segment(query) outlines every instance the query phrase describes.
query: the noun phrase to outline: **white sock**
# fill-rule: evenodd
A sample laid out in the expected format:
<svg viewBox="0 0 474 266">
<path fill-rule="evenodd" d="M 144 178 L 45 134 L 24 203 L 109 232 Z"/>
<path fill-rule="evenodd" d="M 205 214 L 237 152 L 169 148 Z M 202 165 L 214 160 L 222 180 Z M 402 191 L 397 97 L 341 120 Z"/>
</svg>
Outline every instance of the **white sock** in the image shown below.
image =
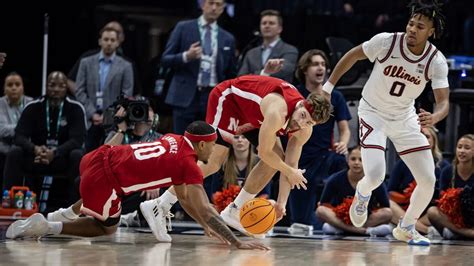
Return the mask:
<svg viewBox="0 0 474 266">
<path fill-rule="evenodd" d="M 56 234 L 61 234 L 63 226 L 63 223 L 61 222 L 48 222 L 48 234 L 53 234 L 58 235 Z"/>
<path fill-rule="evenodd" d="M 248 201 L 254 198 L 255 198 L 256 194 L 251 194 L 247 192 L 242 188 L 240 192 L 234 201 L 234 203 L 239 209 Z"/>
<path fill-rule="evenodd" d="M 79 216 L 79 214 L 76 214 L 73 210 L 71 205 L 70 207 L 67 207 L 69 208 L 63 210 L 62 214 L 67 218 L 73 220 L 77 219 Z"/>
<path fill-rule="evenodd" d="M 167 190 L 160 196 L 160 202 L 159 204 L 166 212 L 170 210 L 173 205 L 178 201 L 178 198 L 173 194 Z"/>
</svg>

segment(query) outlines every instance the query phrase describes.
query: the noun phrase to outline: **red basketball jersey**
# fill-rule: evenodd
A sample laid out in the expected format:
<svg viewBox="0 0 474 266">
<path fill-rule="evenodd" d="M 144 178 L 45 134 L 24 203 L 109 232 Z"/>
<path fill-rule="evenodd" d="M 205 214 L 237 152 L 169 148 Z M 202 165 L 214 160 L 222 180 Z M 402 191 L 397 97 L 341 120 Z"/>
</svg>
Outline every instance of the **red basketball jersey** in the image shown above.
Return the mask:
<svg viewBox="0 0 474 266">
<path fill-rule="evenodd" d="M 239 134 L 254 128 L 260 128 L 263 119 L 263 115 L 260 109 L 261 100 L 270 93 L 277 93 L 283 96 L 288 107 L 288 111 L 286 121 L 290 118 L 294 111 L 297 103 L 305 99 L 293 85 L 283 80 L 271 77 L 254 75 L 245 75 L 240 77 L 222 82 L 213 89 L 209 98 L 208 109 L 207 122 L 218 128 L 238 134 Z M 223 119 L 229 121 L 222 121 Z"/>
<path fill-rule="evenodd" d="M 116 146 L 111 147 L 108 156 L 111 171 L 118 184 L 125 194 L 136 191 L 152 189 L 172 184 L 179 185 L 184 183 L 189 184 L 202 184 L 203 180 L 203 174 L 197 164 L 197 156 L 190 141 L 182 135 L 166 134 L 157 141 L 150 143 L 144 143 Z"/>
</svg>

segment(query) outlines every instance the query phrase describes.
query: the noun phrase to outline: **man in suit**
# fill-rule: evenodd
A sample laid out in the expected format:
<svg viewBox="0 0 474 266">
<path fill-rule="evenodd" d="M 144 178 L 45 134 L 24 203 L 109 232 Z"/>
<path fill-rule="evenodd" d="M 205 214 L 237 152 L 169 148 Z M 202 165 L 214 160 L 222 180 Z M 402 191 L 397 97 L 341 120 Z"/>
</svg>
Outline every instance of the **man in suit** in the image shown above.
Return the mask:
<svg viewBox="0 0 474 266">
<path fill-rule="evenodd" d="M 130 58 L 125 55 L 123 50 L 122 45 L 125 40 L 125 35 L 124 30 L 121 24 L 117 21 L 110 21 L 102 28 L 110 28 L 115 29 L 118 33 L 118 46 L 116 50 L 116 54 L 120 56 L 124 59 L 132 64 L 134 84 L 134 91 L 133 95 L 141 94 L 142 90 L 137 68 L 136 67 L 136 63 Z M 71 94 L 75 96 L 76 90 L 76 81 L 79 69 L 79 66 L 82 59 L 95 54 L 99 53 L 101 49 L 100 47 L 88 50 L 82 54 L 80 56 L 71 69 L 68 74 L 68 86 Z"/>
<path fill-rule="evenodd" d="M 280 37 L 283 21 L 279 12 L 275 10 L 265 10 L 261 12 L 260 30 L 263 40 L 263 44 L 248 51 L 244 58 L 242 65 L 237 75 L 251 74 L 268 75 L 282 79 L 291 83 L 293 79 L 293 75 L 298 57 L 298 52 L 297 48 L 284 42 Z"/>
<path fill-rule="evenodd" d="M 103 121 L 103 111 L 113 103 L 122 93 L 127 96 L 131 96 L 133 92 L 133 72 L 131 63 L 116 54 L 116 50 L 119 45 L 118 38 L 119 34 L 115 29 L 105 27 L 100 33 L 99 46 L 102 48 L 100 52 L 82 59 L 80 63 L 79 70 L 76 81 L 77 88 L 76 95 L 77 99 L 84 105 L 87 117 L 93 123 L 89 129 L 86 141 L 86 150 L 89 151 L 99 146 L 105 134 L 102 127 Z"/>
<path fill-rule="evenodd" d="M 234 36 L 217 25 L 216 21 L 223 11 L 225 6 L 225 0 L 205 0 L 202 5 L 202 15 L 196 19 L 179 22 L 171 34 L 162 57 L 162 66 L 173 68 L 174 73 L 165 102 L 173 107 L 173 123 L 174 133 L 183 134 L 187 125 L 196 120 L 204 120 L 206 112 L 208 97 L 210 90 L 219 83 L 235 76 L 235 43 Z"/>
</svg>

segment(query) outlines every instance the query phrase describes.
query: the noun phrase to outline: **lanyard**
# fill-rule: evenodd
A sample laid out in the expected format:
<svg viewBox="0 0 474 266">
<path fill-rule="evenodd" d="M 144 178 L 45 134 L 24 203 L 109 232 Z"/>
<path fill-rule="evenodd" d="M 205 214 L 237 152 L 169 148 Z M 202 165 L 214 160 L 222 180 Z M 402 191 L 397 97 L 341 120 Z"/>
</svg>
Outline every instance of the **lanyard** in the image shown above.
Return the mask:
<svg viewBox="0 0 474 266">
<path fill-rule="evenodd" d="M 12 124 L 17 124 L 20 116 L 24 108 L 25 100 L 25 99 L 22 95 L 22 100 L 21 98 L 20 103 L 17 109 L 15 106 L 11 106 L 7 101 L 7 113 L 9 117 Z"/>
<path fill-rule="evenodd" d="M 51 136 L 50 121 L 49 102 L 47 99 L 46 104 L 46 121 L 47 133 L 49 139 Z M 62 101 L 59 108 L 59 112 L 57 120 L 56 131 L 56 139 L 58 138 L 60 125 L 63 110 L 64 102 L 65 101 Z"/>
<path fill-rule="evenodd" d="M 149 131 L 142 136 L 138 142 L 140 143 L 143 142 L 149 142 L 151 137 L 153 133 L 153 131 L 151 128 Z M 130 139 L 127 133 L 125 131 L 124 136 L 124 144 L 128 144 L 130 143 Z"/>
</svg>

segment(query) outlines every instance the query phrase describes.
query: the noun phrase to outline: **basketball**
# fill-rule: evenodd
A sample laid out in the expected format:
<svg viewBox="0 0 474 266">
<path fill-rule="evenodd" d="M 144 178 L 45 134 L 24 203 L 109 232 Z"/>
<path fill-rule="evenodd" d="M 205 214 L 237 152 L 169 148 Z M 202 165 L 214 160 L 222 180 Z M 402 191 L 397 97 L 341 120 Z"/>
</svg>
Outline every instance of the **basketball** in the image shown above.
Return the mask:
<svg viewBox="0 0 474 266">
<path fill-rule="evenodd" d="M 250 233 L 255 234 L 263 234 L 270 230 L 274 226 L 276 219 L 276 214 L 275 210 L 273 206 L 269 201 L 265 199 L 257 198 L 246 202 L 244 206 L 240 209 L 240 222 L 243 227 Z"/>
</svg>

